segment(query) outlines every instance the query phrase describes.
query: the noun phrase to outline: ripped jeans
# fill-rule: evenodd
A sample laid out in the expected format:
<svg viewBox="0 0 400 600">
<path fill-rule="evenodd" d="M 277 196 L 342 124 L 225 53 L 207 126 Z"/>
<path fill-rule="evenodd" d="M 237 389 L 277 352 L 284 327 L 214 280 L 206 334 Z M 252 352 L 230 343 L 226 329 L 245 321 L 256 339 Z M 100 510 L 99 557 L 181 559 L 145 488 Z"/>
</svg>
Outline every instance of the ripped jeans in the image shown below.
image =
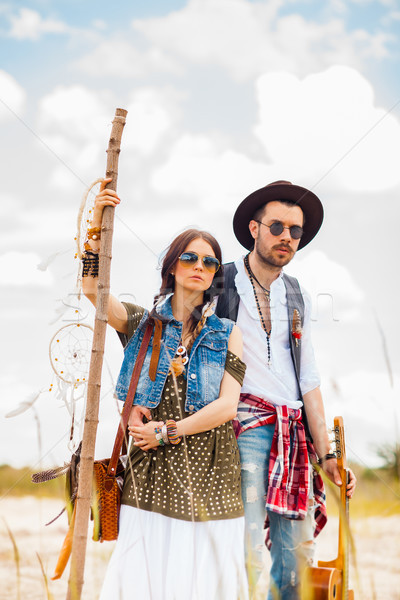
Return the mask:
<svg viewBox="0 0 400 600">
<path fill-rule="evenodd" d="M 264 523 L 266 514 L 265 507 L 266 484 L 268 476 L 269 456 L 275 425 L 265 425 L 244 431 L 238 438 L 242 469 L 242 494 L 245 511 L 246 535 L 246 557 L 249 573 L 249 581 L 256 582 L 263 569 L 262 551 L 265 541 Z M 299 563 L 304 564 L 312 561 L 314 550 L 313 536 L 314 532 L 314 508 L 312 504 L 305 520 L 298 520 L 288 519 L 276 513 L 269 512 L 272 566 L 270 573 L 270 586 L 267 600 L 299 600 Z"/>
</svg>

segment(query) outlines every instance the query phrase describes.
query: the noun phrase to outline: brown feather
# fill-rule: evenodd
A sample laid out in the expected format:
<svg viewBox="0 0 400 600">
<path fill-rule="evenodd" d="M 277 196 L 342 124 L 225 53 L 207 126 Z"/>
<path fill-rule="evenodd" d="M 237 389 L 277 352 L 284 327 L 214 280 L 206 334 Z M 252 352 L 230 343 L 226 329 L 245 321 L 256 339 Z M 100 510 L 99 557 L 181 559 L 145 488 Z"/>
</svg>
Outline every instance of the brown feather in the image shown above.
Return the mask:
<svg viewBox="0 0 400 600">
<path fill-rule="evenodd" d="M 40 483 L 54 479 L 63 475 L 67 473 L 70 468 L 70 463 L 65 463 L 64 466 L 50 469 L 39 472 L 32 474 L 31 479 L 32 483 Z"/>
</svg>

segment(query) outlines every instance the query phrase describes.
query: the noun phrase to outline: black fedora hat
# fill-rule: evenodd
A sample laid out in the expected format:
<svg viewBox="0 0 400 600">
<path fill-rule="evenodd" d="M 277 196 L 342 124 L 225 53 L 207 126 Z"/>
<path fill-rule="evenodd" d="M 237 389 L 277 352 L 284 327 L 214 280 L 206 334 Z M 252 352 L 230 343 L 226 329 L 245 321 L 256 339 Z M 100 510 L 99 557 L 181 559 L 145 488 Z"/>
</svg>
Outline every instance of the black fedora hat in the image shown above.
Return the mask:
<svg viewBox="0 0 400 600">
<path fill-rule="evenodd" d="M 287 181 L 276 181 L 254 192 L 245 198 L 238 207 L 233 218 L 233 227 L 235 235 L 239 242 L 246 248 L 250 250 L 254 244 L 254 240 L 250 233 L 248 226 L 256 211 L 262 207 L 267 203 L 273 201 L 290 201 L 297 205 L 302 209 L 305 218 L 303 235 L 299 244 L 298 249 L 302 248 L 312 240 L 320 228 L 323 220 L 323 207 L 321 202 L 317 196 L 312 192 L 300 186 L 295 185 Z"/>
</svg>

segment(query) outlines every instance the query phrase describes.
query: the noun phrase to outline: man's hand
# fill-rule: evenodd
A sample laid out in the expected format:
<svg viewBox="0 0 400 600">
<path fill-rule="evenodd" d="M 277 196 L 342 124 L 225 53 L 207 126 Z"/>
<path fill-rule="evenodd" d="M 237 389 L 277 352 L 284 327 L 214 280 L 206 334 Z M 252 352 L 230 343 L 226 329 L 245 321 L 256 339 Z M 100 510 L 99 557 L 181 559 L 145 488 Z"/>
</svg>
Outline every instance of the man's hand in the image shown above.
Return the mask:
<svg viewBox="0 0 400 600">
<path fill-rule="evenodd" d="M 342 481 L 338 467 L 337 462 L 335 458 L 332 458 L 322 462 L 322 468 L 330 480 L 334 482 L 336 485 L 340 486 L 342 485 Z M 356 486 L 357 481 L 355 476 L 351 469 L 348 469 L 350 479 L 347 485 L 347 495 L 350 499 L 353 496 Z"/>
</svg>

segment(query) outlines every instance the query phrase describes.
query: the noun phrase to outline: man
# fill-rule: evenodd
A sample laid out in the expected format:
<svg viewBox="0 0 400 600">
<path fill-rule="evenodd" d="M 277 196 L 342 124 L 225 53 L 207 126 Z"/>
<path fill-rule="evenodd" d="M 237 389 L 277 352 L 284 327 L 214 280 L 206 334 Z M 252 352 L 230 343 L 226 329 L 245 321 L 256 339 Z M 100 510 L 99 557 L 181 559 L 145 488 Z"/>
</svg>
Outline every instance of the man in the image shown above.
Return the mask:
<svg viewBox="0 0 400 600">
<path fill-rule="evenodd" d="M 225 266 L 225 293 L 218 299 L 217 316 L 232 318 L 242 330 L 244 346 L 243 359 L 247 367 L 235 424 L 242 464 L 242 493 L 245 506 L 249 580 L 255 582 L 262 569 L 262 550 L 265 538 L 264 521 L 268 527 L 267 541 L 272 561 L 268 599 L 290 600 L 299 598 L 299 566 L 312 562 L 314 534 L 325 524 L 324 497 L 321 478 L 309 465 L 318 459 L 328 477 L 339 486 L 341 481 L 335 456 L 331 453 L 320 389 L 320 382 L 310 338 L 310 299 L 295 279 L 284 274 L 282 268 L 290 262 L 297 251 L 310 242 L 318 232 L 323 220 L 323 207 L 318 197 L 309 190 L 286 181 L 276 181 L 250 194 L 237 208 L 233 221 L 234 232 L 238 240 L 249 252 L 247 256 Z M 352 473 L 347 495 L 352 496 L 355 486 L 355 479 Z"/>
</svg>

